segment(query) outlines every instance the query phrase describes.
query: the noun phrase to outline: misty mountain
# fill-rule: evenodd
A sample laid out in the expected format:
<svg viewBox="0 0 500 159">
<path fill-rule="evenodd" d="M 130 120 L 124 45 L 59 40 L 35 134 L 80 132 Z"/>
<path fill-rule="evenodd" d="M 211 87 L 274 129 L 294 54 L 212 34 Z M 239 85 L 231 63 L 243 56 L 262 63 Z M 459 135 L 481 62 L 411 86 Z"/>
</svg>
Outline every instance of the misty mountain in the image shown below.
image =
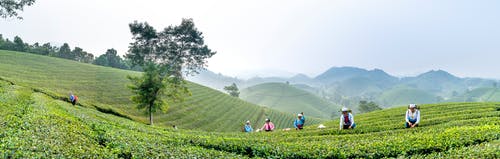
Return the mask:
<svg viewBox="0 0 500 159">
<path fill-rule="evenodd" d="M 332 117 L 333 113 L 337 114 L 341 107 L 326 100 L 321 98 L 314 94 L 295 87 L 295 86 L 283 83 L 265 83 L 242 89 L 241 91 L 240 98 L 255 104 L 271 108 L 285 112 L 296 114 L 301 112 L 305 112 L 308 116 L 328 119 L 328 118 Z"/>
<path fill-rule="evenodd" d="M 398 78 L 390 75 L 388 74 L 382 70 L 378 69 L 371 70 L 367 70 L 359 68 L 351 67 L 334 67 L 314 78 L 317 81 L 327 85 L 332 83 L 346 81 L 346 80 L 355 79 L 359 79 L 364 78 L 370 81 L 372 81 L 376 83 L 381 86 L 384 86 L 392 84 L 398 81 Z"/>
<path fill-rule="evenodd" d="M 250 87 L 252 86 L 261 84 L 266 83 L 284 83 L 289 79 L 282 77 L 254 77 L 245 81 L 243 85 L 242 83 L 242 88 Z"/>
<path fill-rule="evenodd" d="M 498 98 L 487 98 L 488 92 L 484 97 L 478 98 L 472 95 L 467 95 L 472 90 L 476 90 L 479 88 L 495 88 L 500 81 L 496 80 L 479 78 L 461 78 L 453 75 L 443 70 L 432 70 L 413 77 L 407 77 L 399 78 L 391 75 L 382 70 L 378 69 L 369 70 L 353 67 L 332 67 L 323 73 L 315 77 L 309 77 L 303 74 L 298 74 L 289 78 L 283 77 L 256 77 L 245 80 L 230 77 L 208 71 L 189 79 L 195 82 L 220 90 L 225 86 L 235 83 L 242 89 L 256 85 L 267 83 L 288 83 L 298 88 L 314 94 L 335 104 L 352 107 L 356 107 L 360 100 L 375 101 L 383 107 L 389 107 L 409 103 L 432 103 L 463 100 L 495 100 Z"/>
<path fill-rule="evenodd" d="M 220 73 L 215 73 L 209 70 L 201 70 L 198 75 L 193 76 L 189 76 L 186 78 L 190 81 L 207 86 L 214 89 L 219 90 L 223 90 L 224 86 L 227 86 L 232 84 L 233 83 L 237 84 L 239 87 L 243 82 L 244 84 L 244 81 L 237 78 L 233 77 L 226 76 Z"/>
<path fill-rule="evenodd" d="M 292 77 L 287 80 L 288 81 L 291 83 L 298 84 L 312 84 L 316 82 L 311 78 L 308 76 L 304 74 L 298 74 Z"/>
<path fill-rule="evenodd" d="M 353 67 L 332 67 L 332 68 L 314 78 L 316 80 L 326 84 L 335 82 L 342 81 L 355 77 L 363 77 L 367 76 L 370 71 L 364 69 Z"/>
<path fill-rule="evenodd" d="M 421 74 L 415 77 L 409 77 L 401 79 L 401 84 L 405 85 L 409 87 L 422 90 L 433 93 L 436 93 L 440 95 L 450 95 L 454 91 L 462 92 L 466 90 L 467 86 L 464 80 L 449 73 L 445 71 L 441 70 L 435 71 L 434 70 Z"/>
<path fill-rule="evenodd" d="M 334 67 L 330 69 L 314 78 L 327 92 L 339 92 L 343 95 L 350 96 L 365 95 L 377 93 L 387 89 L 393 86 L 399 82 L 398 78 L 390 75 L 380 69 L 368 70 L 352 67 Z"/>
</svg>

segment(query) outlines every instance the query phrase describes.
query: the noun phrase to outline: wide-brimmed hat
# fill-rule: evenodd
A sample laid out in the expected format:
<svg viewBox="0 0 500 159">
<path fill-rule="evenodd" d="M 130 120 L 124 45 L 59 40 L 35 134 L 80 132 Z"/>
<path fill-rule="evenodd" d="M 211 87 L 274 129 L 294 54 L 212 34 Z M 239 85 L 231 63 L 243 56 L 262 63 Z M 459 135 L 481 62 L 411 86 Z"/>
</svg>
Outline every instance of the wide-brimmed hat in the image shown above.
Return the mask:
<svg viewBox="0 0 500 159">
<path fill-rule="evenodd" d="M 265 121 L 268 122 L 271 120 L 268 118 L 266 118 Z"/>
<path fill-rule="evenodd" d="M 299 113 L 298 115 L 299 117 L 303 116 L 303 115 Z"/>
<path fill-rule="evenodd" d="M 409 108 L 416 108 L 417 105 L 415 104 L 411 104 L 410 103 Z"/>
<path fill-rule="evenodd" d="M 350 110 L 349 109 L 345 107 L 344 106 L 341 110 L 342 112 L 346 112 Z"/>
</svg>

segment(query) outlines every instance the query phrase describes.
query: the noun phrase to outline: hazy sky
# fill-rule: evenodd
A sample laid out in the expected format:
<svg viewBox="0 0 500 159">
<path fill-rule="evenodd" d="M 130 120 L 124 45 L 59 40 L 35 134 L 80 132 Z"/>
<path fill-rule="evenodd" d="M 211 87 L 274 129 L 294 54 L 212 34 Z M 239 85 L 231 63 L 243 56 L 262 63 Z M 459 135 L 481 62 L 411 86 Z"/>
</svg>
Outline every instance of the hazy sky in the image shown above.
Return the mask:
<svg viewBox="0 0 500 159">
<path fill-rule="evenodd" d="M 96 55 L 103 54 L 107 48 L 115 48 L 122 55 L 126 52 L 131 39 L 128 24 L 136 20 L 141 22 L 146 21 L 159 30 L 167 26 L 180 24 L 182 18 L 193 18 L 198 29 L 204 33 L 206 44 L 218 53 L 209 60 L 209 70 L 233 76 L 241 76 L 251 70 L 262 75 L 273 73 L 279 75 L 283 72 L 304 73 L 310 76 L 315 76 L 333 66 L 354 66 L 368 69 L 379 68 L 398 76 L 413 75 L 433 69 L 442 69 L 458 76 L 495 78 L 500 79 L 500 1 L 474 0 L 394 0 L 390 1 L 374 0 L 305 0 L 301 1 L 287 0 L 280 1 L 264 0 L 241 1 L 237 0 L 218 1 L 202 0 L 198 1 L 188 0 L 176 1 L 154 0 L 37 0 L 34 6 L 28 7 L 21 14 L 25 20 L 9 19 L 0 19 L 0 33 L 11 40 L 17 34 L 27 42 L 49 42 L 59 44 L 67 42 L 73 47 L 77 46 Z"/>
</svg>

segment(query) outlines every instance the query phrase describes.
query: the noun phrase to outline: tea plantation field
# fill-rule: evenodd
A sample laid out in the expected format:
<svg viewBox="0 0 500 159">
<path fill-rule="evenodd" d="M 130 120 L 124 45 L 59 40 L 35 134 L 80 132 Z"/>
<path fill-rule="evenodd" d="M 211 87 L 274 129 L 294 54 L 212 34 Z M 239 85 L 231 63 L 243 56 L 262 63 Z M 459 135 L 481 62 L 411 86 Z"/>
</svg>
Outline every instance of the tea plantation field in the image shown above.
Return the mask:
<svg viewBox="0 0 500 159">
<path fill-rule="evenodd" d="M 324 123 L 327 129 L 317 129 L 313 126 L 306 127 L 303 131 L 284 131 L 252 133 L 210 132 L 203 131 L 181 130 L 151 126 L 113 115 L 100 112 L 94 109 L 72 105 L 64 101 L 58 100 L 28 88 L 0 81 L 0 131 L 0 157 L 5 158 L 167 158 L 248 158 L 252 157 L 263 158 L 372 158 L 395 157 L 426 158 L 500 158 L 500 103 L 456 103 L 421 106 L 422 120 L 421 126 L 414 129 L 403 129 L 405 107 L 394 108 L 363 114 L 355 117 L 358 128 L 351 130 L 338 131 L 338 120 Z"/>
<path fill-rule="evenodd" d="M 258 121 L 264 116 L 284 116 L 274 123 L 290 123 L 292 115 L 262 108 L 225 95 L 221 93 L 193 83 L 189 84 L 193 94 L 184 105 L 172 106 L 169 113 L 160 116 L 157 123 L 164 123 L 184 121 L 178 130 L 162 125 L 150 126 L 141 121 L 143 116 L 126 102 L 128 93 L 124 86 L 126 82 L 124 76 L 133 72 L 69 62 L 65 60 L 56 59 L 15 52 L 0 51 L 0 120 L 0 158 L 500 158 L 500 103 L 449 103 L 421 105 L 422 120 L 419 128 L 404 129 L 405 106 L 376 111 L 354 116 L 358 127 L 353 130 L 338 130 L 338 119 L 329 121 L 315 121 L 325 125 L 326 129 L 317 129 L 315 125 L 306 126 L 303 131 L 284 131 L 244 133 L 238 132 L 220 132 L 227 128 L 233 126 L 228 123 L 235 123 L 246 118 L 254 119 L 249 114 L 260 114 L 253 117 Z M 81 93 L 82 105 L 73 106 L 64 100 L 68 89 Z M 206 119 L 212 119 L 215 123 L 208 123 Z"/>
<path fill-rule="evenodd" d="M 129 99 L 132 94 L 126 86 L 131 83 L 126 79 L 126 75 L 139 76 L 140 72 L 129 71 L 87 64 L 63 59 L 18 52 L 0 50 L 0 78 L 11 81 L 17 85 L 27 87 L 41 91 L 62 99 L 67 98 L 69 92 L 71 91 L 77 95 L 82 106 L 93 107 L 103 111 L 112 113 L 127 117 L 144 123 L 148 123 L 148 117 L 143 110 L 137 110 L 134 105 Z M 193 83 L 189 82 L 188 86 L 192 94 L 184 103 L 171 105 L 166 113 L 160 112 L 154 115 L 155 124 L 166 127 L 170 127 L 174 125 L 184 129 L 191 129 L 226 132 L 233 131 L 239 131 L 243 122 L 250 120 L 254 123 L 264 123 L 265 118 L 271 118 L 278 128 L 293 127 L 292 123 L 296 113 L 284 113 L 271 109 L 266 108 L 235 98 L 213 89 Z M 309 118 L 308 122 L 312 124 L 322 121 L 321 119 Z"/>
</svg>

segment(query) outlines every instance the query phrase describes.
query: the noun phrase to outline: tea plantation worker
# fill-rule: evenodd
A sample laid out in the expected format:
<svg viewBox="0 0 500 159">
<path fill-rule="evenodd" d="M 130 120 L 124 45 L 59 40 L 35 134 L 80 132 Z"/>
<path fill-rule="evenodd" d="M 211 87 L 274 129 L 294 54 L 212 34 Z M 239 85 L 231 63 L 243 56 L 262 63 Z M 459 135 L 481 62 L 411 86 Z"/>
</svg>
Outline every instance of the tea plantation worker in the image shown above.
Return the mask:
<svg viewBox="0 0 500 159">
<path fill-rule="evenodd" d="M 410 104 L 408 107 L 408 111 L 407 109 L 405 118 L 406 122 L 405 124 L 406 128 L 410 128 L 417 127 L 420 121 L 420 112 L 417 108 L 417 105 L 415 104 Z"/>
<path fill-rule="evenodd" d="M 252 132 L 253 130 L 252 125 L 251 127 L 250 121 L 246 121 L 246 123 L 244 127 L 245 132 Z"/>
<path fill-rule="evenodd" d="M 74 107 L 77 101 L 78 101 L 78 97 L 71 92 L 70 93 L 70 98 L 69 96 L 70 102 L 71 102 Z"/>
<path fill-rule="evenodd" d="M 305 117 L 303 112 L 299 113 L 301 114 L 303 119 L 304 119 L 303 122 L 303 126 L 305 123 Z"/>
<path fill-rule="evenodd" d="M 275 127 L 274 124 L 269 120 L 271 119 L 267 119 L 266 118 L 265 123 L 261 129 L 261 130 L 265 130 L 267 132 L 273 131 Z"/>
<path fill-rule="evenodd" d="M 303 116 L 303 112 L 298 114 L 296 119 L 294 121 L 294 123 L 293 123 L 296 130 L 302 130 L 305 122 L 305 117 Z"/>
<path fill-rule="evenodd" d="M 340 124 L 339 128 L 342 130 L 343 129 L 352 129 L 356 127 L 353 116 L 349 109 L 345 107 L 343 107 L 341 111 L 342 111 L 342 114 L 340 118 Z"/>
</svg>

